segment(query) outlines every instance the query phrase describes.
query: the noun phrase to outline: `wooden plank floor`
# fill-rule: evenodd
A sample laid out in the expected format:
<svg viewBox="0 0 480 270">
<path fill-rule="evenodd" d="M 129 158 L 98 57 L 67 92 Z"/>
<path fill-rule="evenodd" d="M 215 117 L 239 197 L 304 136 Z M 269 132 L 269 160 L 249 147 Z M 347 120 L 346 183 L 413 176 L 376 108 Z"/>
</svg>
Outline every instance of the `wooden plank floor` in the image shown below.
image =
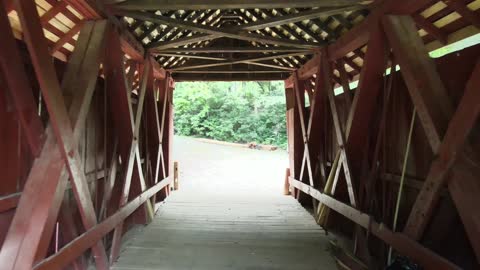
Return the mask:
<svg viewBox="0 0 480 270">
<path fill-rule="evenodd" d="M 310 214 L 303 209 L 292 197 L 281 195 L 286 159 L 286 154 L 282 152 L 267 152 L 201 143 L 191 139 L 175 138 L 175 159 L 179 161 L 181 174 L 180 190 L 173 193 L 164 204 L 160 206 L 154 221 L 149 225 L 138 230 L 123 245 L 120 258 L 113 268 L 119 270 L 191 269 L 336 269 L 334 261 L 327 249 L 328 239 L 324 232 L 314 221 Z"/>
</svg>

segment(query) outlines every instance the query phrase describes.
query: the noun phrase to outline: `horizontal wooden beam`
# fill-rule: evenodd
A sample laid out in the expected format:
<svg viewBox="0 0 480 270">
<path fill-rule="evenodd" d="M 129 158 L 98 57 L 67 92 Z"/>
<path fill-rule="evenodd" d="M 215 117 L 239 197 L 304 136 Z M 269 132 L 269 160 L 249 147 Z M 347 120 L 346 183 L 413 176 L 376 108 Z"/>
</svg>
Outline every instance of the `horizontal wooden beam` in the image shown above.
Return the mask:
<svg viewBox="0 0 480 270">
<path fill-rule="evenodd" d="M 251 53 L 286 52 L 307 52 L 310 50 L 300 50 L 295 48 L 287 47 L 204 47 L 202 48 L 181 48 L 158 50 L 160 49 L 152 49 L 150 50 L 152 54 L 173 53 Z"/>
<path fill-rule="evenodd" d="M 235 73 L 227 75 L 225 74 L 173 74 L 173 78 L 174 78 L 176 82 L 187 81 L 269 81 L 284 80 L 291 74 L 286 72 L 284 73 L 273 73 L 263 74 L 249 73 L 239 74 Z"/>
<path fill-rule="evenodd" d="M 282 70 L 278 70 L 273 69 L 269 70 L 189 70 L 172 72 L 173 74 L 177 73 L 196 74 L 230 74 L 251 73 L 284 73 L 286 72 Z"/>
<path fill-rule="evenodd" d="M 194 1 L 188 0 L 178 0 L 174 1 L 166 0 L 126 0 L 116 5 L 115 7 L 127 10 L 170 10 L 219 9 L 238 9 L 261 8 L 295 8 L 318 7 L 338 7 L 357 4 L 368 4 L 373 1 L 357 0 L 297 0 L 293 1 L 283 0 L 231 0 L 227 1 L 223 0 L 198 0 Z"/>
<path fill-rule="evenodd" d="M 259 61 L 263 61 L 294 56 L 298 56 L 307 54 L 311 54 L 312 52 L 310 53 L 301 53 L 279 54 L 260 57 L 253 57 L 228 61 L 217 63 L 212 63 L 196 65 L 181 67 L 171 69 L 171 71 L 189 70 L 194 69 L 205 68 L 209 67 L 222 66 L 228 65 L 245 63 L 249 64 L 253 64 Z M 282 68 L 282 66 L 277 65 L 279 66 L 274 66 L 277 68 Z M 294 68 L 286 68 L 289 70 L 294 70 Z"/>
<path fill-rule="evenodd" d="M 185 54 L 169 53 L 165 53 L 161 52 L 163 53 L 158 53 L 155 55 L 164 56 L 173 57 L 184 58 L 201 59 L 205 60 L 220 61 L 224 61 L 229 59 L 218 57 L 202 56 Z"/>
<path fill-rule="evenodd" d="M 0 196 L 0 213 L 4 212 L 17 207 L 20 198 L 22 194 L 21 192 L 17 192 L 17 193 L 10 194 L 5 196 Z M 97 170 L 99 171 L 86 173 L 86 175 L 88 183 L 92 183 L 103 178 L 105 170 Z M 66 188 L 66 190 L 71 190 L 72 188 L 71 184 L 72 183 L 68 182 Z"/>
<path fill-rule="evenodd" d="M 156 51 L 160 51 L 172 48 L 186 45 L 210 40 L 221 37 L 208 34 L 195 34 L 197 35 L 181 37 L 174 40 L 162 42 L 155 42 L 147 45 L 147 47 L 152 54 Z"/>
<path fill-rule="evenodd" d="M 33 269 L 38 270 L 49 269 L 47 270 L 62 269 L 88 249 L 103 238 L 103 237 L 129 216 L 144 203 L 170 183 L 172 181 L 171 177 L 167 177 L 159 182 L 149 189 L 145 191 L 121 208 L 114 214 L 92 228 L 88 230 L 77 238 L 62 248 L 56 253 L 50 257 L 42 261 L 33 267 Z"/>
<path fill-rule="evenodd" d="M 291 185 L 316 199 L 326 206 L 356 223 L 370 232 L 402 254 L 411 258 L 427 269 L 460 269 L 460 268 L 437 254 L 426 248 L 419 243 L 413 240 L 401 233 L 396 233 L 392 231 L 384 224 L 377 223 L 373 217 L 354 208 L 329 196 L 324 194 L 310 186 L 290 177 L 289 181 Z"/>
</svg>

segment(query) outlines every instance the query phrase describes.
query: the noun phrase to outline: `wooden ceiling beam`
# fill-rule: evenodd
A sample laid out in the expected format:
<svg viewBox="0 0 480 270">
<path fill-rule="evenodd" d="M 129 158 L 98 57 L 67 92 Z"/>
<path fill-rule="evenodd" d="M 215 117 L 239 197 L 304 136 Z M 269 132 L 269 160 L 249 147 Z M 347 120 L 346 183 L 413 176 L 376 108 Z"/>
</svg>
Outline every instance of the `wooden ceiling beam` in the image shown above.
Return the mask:
<svg viewBox="0 0 480 270">
<path fill-rule="evenodd" d="M 284 66 L 279 66 L 278 64 L 272 63 L 273 64 L 266 63 L 256 62 L 250 61 L 252 62 L 244 62 L 248 64 L 255 65 L 265 67 L 273 68 L 286 71 L 293 71 L 297 68 L 288 67 Z"/>
<path fill-rule="evenodd" d="M 311 43 L 280 39 L 271 37 L 265 37 L 260 35 L 249 33 L 245 33 L 242 31 L 251 31 L 263 29 L 265 25 L 270 25 L 273 20 L 266 20 L 266 23 L 254 23 L 240 27 L 229 28 L 225 29 L 220 29 L 208 26 L 196 24 L 191 22 L 184 22 L 173 19 L 144 12 L 115 10 L 116 14 L 160 24 L 165 24 L 187 29 L 193 31 L 211 35 L 210 39 L 221 37 L 226 37 L 243 40 L 260 42 L 269 44 L 305 48 L 311 48 L 318 47 L 316 43 Z M 297 21 L 298 20 L 304 17 L 296 14 Z M 275 19 L 278 23 L 282 21 L 281 17 Z M 288 17 L 289 22 L 293 21 L 292 17 Z M 198 36 L 203 40 L 205 40 L 205 36 Z"/>
<path fill-rule="evenodd" d="M 279 54 L 261 57 L 253 57 L 229 61 L 218 63 L 212 63 L 180 67 L 171 70 L 174 71 L 185 70 L 194 69 L 205 68 L 209 67 L 220 66 L 238 64 L 244 63 L 253 64 L 267 65 L 269 64 L 257 63 L 256 62 L 276 59 L 279 58 L 291 57 L 294 56 L 303 55 L 306 53 L 292 53 L 288 54 Z M 282 68 L 279 66 L 274 66 L 274 68 Z M 290 68 L 288 68 L 288 70 L 293 70 Z"/>
<path fill-rule="evenodd" d="M 177 71 L 172 73 L 175 74 L 179 73 L 190 74 L 231 74 L 250 73 L 259 73 L 257 74 L 264 73 L 286 73 L 286 71 L 273 69 L 268 69 L 266 70 L 195 70 Z"/>
<path fill-rule="evenodd" d="M 237 9 L 260 8 L 264 8 L 268 9 L 275 8 L 285 8 L 320 7 L 339 7 L 358 4 L 363 5 L 369 4 L 373 1 L 357 0 L 297 0 L 293 1 L 285 0 L 231 0 L 227 1 L 221 0 L 198 0 L 194 1 L 188 0 L 178 0 L 174 1 L 166 0 L 128 0 L 115 5 L 116 8 L 127 10 L 185 10 L 222 9 Z"/>
<path fill-rule="evenodd" d="M 162 56 L 176 57 L 180 58 L 181 57 L 185 58 L 200 59 L 207 60 L 220 61 L 224 61 L 229 59 L 218 57 L 203 56 L 184 54 L 166 53 L 160 53 L 157 55 Z"/>
<path fill-rule="evenodd" d="M 176 47 L 183 46 L 194 43 L 215 39 L 221 37 L 219 36 L 212 37 L 212 35 L 208 34 L 198 34 L 191 36 L 187 36 L 170 41 L 164 42 L 158 42 L 156 47 L 150 49 L 151 52 L 156 52 Z"/>
<path fill-rule="evenodd" d="M 204 48 L 181 48 L 161 50 L 152 50 L 152 53 L 210 53 L 261 53 L 284 52 L 309 52 L 309 50 L 304 50 L 288 47 L 208 47 Z"/>
<path fill-rule="evenodd" d="M 262 73 L 235 73 L 227 75 L 228 74 L 175 74 L 171 77 L 177 82 L 188 81 L 267 81 L 284 80 L 291 74 L 287 72 L 282 73 L 270 73 L 266 74 Z"/>
</svg>

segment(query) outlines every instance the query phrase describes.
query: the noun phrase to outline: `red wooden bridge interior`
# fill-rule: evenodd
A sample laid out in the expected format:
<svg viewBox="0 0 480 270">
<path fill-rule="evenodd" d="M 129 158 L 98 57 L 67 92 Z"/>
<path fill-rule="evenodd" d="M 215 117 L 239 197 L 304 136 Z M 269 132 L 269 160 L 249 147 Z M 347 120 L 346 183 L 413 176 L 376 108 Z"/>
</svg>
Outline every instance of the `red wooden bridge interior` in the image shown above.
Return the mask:
<svg viewBox="0 0 480 270">
<path fill-rule="evenodd" d="M 390 249 L 427 269 L 480 269 L 480 136 L 477 118 L 480 111 L 480 44 L 434 59 L 428 53 L 480 33 L 480 0 L 378 0 L 374 1 L 342 0 L 173 1 L 159 0 L 0 0 L 0 191 L 0 269 L 86 269 L 90 263 L 98 269 L 107 269 L 118 259 L 123 234 L 137 224 L 148 224 L 153 218 L 157 204 L 169 196 L 173 175 L 172 144 L 174 122 L 172 97 L 176 81 L 285 80 L 289 165 L 288 190 L 303 206 L 313 209 L 313 218 L 324 228 L 347 239 L 347 250 L 354 255 L 341 258 L 344 269 L 384 269 L 390 259 Z M 334 88 L 344 90 L 335 95 Z"/>
</svg>

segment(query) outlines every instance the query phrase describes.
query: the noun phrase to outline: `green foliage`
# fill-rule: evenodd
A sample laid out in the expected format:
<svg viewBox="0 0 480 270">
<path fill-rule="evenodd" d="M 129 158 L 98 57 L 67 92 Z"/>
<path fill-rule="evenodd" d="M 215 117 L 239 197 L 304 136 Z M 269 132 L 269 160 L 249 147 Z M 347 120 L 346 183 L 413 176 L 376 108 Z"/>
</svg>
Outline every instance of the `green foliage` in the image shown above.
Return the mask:
<svg viewBox="0 0 480 270">
<path fill-rule="evenodd" d="M 185 82 L 177 83 L 174 93 L 175 117 L 175 134 L 215 139 L 218 140 L 243 143 L 254 142 L 261 144 L 270 144 L 285 148 L 287 143 L 285 112 L 285 100 L 283 82 Z"/>
</svg>

